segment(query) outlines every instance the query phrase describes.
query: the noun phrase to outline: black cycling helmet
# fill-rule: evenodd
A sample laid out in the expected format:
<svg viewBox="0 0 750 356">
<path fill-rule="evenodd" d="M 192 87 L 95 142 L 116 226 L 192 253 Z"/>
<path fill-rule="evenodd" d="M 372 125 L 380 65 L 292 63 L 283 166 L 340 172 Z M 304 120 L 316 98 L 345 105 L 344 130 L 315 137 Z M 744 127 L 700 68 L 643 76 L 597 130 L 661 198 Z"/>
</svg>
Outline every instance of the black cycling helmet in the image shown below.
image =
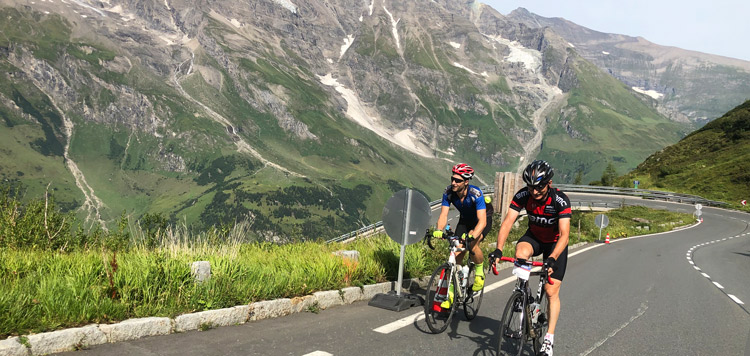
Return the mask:
<svg viewBox="0 0 750 356">
<path fill-rule="evenodd" d="M 542 160 L 535 160 L 527 166 L 523 173 L 523 179 L 526 184 L 532 186 L 542 186 L 547 184 L 552 178 L 554 174 L 554 170 L 546 161 Z"/>
</svg>

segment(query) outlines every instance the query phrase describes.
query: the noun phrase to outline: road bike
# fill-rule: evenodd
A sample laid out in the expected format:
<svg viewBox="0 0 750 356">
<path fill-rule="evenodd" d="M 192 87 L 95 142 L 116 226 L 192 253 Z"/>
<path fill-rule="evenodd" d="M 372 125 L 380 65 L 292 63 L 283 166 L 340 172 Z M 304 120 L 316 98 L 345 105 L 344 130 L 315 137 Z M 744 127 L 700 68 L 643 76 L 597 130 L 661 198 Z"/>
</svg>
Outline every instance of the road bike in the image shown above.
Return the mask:
<svg viewBox="0 0 750 356">
<path fill-rule="evenodd" d="M 475 318 L 480 307 L 484 291 L 484 287 L 478 291 L 472 291 L 475 278 L 475 265 L 471 258 L 474 253 L 469 250 L 468 264 L 462 267 L 456 263 L 456 254 L 467 250 L 463 246 L 470 246 L 473 238 L 464 239 L 456 235 L 448 228 L 442 237 L 450 242 L 450 252 L 447 262 L 438 267 L 431 276 L 427 289 L 425 301 L 425 316 L 428 327 L 435 334 L 443 332 L 450 323 L 457 307 L 461 305 L 468 321 Z M 454 297 L 450 307 L 446 309 L 441 307 L 441 303 L 449 299 L 448 290 L 454 290 Z M 425 239 L 430 248 L 434 249 L 431 243 L 432 235 L 428 232 Z"/>
<path fill-rule="evenodd" d="M 532 344 L 532 356 L 540 350 L 549 325 L 549 303 L 544 287 L 545 283 L 554 284 L 549 276 L 547 267 L 544 263 L 501 256 L 501 260 L 514 263 L 513 274 L 517 276 L 515 288 L 504 309 L 501 319 L 498 341 L 498 355 L 519 355 L 523 353 L 525 344 Z M 531 294 L 529 283 L 530 276 L 539 276 L 539 284 L 536 295 Z M 492 263 L 493 274 L 498 274 L 494 263 Z M 532 267 L 541 267 L 540 269 L 532 271 Z"/>
</svg>

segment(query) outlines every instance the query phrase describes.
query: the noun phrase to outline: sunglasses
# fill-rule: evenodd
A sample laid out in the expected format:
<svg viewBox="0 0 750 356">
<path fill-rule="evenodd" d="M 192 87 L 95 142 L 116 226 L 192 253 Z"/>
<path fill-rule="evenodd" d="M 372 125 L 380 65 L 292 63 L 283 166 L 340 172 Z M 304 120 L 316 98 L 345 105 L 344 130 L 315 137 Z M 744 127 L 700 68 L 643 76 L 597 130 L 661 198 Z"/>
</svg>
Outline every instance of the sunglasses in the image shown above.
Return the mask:
<svg viewBox="0 0 750 356">
<path fill-rule="evenodd" d="M 462 183 L 466 180 L 465 179 L 455 178 L 456 177 L 451 177 L 451 181 L 457 183 Z"/>
<path fill-rule="evenodd" d="M 545 184 L 543 185 L 535 185 L 537 186 L 531 185 L 527 185 L 528 190 L 531 192 L 536 191 L 541 192 L 548 186 Z"/>
</svg>

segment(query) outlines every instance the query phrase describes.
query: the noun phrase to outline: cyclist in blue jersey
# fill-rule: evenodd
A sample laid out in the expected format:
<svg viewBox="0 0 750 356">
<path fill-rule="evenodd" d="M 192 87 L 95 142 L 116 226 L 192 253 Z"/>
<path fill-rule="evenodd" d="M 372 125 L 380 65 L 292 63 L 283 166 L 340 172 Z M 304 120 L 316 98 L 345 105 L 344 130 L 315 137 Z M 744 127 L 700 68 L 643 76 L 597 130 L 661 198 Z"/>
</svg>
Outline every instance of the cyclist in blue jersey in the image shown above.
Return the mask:
<svg viewBox="0 0 750 356">
<path fill-rule="evenodd" d="M 502 249 L 514 223 L 522 209 L 526 209 L 529 228 L 517 242 L 515 258 L 527 260 L 533 256 L 542 254 L 545 264 L 548 268 L 553 284 L 545 284 L 545 291 L 549 299 L 550 316 L 548 330 L 541 349 L 537 355 L 552 356 L 553 352 L 554 333 L 560 310 L 559 290 L 566 270 L 571 213 L 571 207 L 569 199 L 563 192 L 550 186 L 554 171 L 546 161 L 536 160 L 527 166 L 523 173 L 523 179 L 527 186 L 518 191 L 512 201 L 498 233 L 497 249 L 488 256 L 491 262 L 497 263 L 502 255 Z"/>
<path fill-rule="evenodd" d="M 474 177 L 474 169 L 467 164 L 459 163 L 452 168 L 451 184 L 446 189 L 443 194 L 441 210 L 433 236 L 441 238 L 447 223 L 450 207 L 452 203 L 460 213 L 459 221 L 455 229 L 456 236 L 461 236 L 465 239 L 473 236 L 474 240 L 469 247 L 472 252 L 471 257 L 475 265 L 475 279 L 472 290 L 477 292 L 484 287 L 483 254 L 480 248 L 480 243 L 491 227 L 491 215 L 488 222 L 487 210 L 483 193 L 477 186 L 470 185 L 468 181 Z M 446 309 L 450 308 L 453 298 L 453 291 L 449 289 L 449 299 L 440 306 Z M 456 256 L 458 265 L 462 263 L 465 251 Z"/>
</svg>

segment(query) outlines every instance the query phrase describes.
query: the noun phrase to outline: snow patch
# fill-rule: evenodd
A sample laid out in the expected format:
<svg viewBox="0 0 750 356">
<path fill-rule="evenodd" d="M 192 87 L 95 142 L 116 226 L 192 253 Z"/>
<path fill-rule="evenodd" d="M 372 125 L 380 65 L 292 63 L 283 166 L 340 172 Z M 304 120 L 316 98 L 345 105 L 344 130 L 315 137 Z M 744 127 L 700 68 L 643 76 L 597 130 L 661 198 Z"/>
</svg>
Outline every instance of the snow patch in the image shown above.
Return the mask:
<svg viewBox="0 0 750 356">
<path fill-rule="evenodd" d="M 82 2 L 78 0 L 73 0 L 74 3 L 78 5 L 91 10 L 97 13 L 103 17 L 106 17 L 106 15 L 100 10 L 87 4 Z"/>
<path fill-rule="evenodd" d="M 602 51 L 602 54 L 607 55 L 611 54 L 610 53 L 605 51 Z"/>
<path fill-rule="evenodd" d="M 364 16 L 360 15 L 359 20 L 359 22 L 362 22 L 363 21 L 363 17 Z"/>
<path fill-rule="evenodd" d="M 327 57 L 326 61 L 331 64 L 333 64 L 334 63 L 332 59 L 328 58 Z"/>
<path fill-rule="evenodd" d="M 498 35 L 493 36 L 485 35 L 491 39 L 510 48 L 510 54 L 503 59 L 509 62 L 518 62 L 523 63 L 525 68 L 531 72 L 536 73 L 541 68 L 542 64 L 541 52 L 531 49 L 526 48 L 516 41 L 511 41 Z"/>
<path fill-rule="evenodd" d="M 572 43 L 568 42 L 568 45 L 573 48 L 575 48 L 575 47 Z"/>
<path fill-rule="evenodd" d="M 372 16 L 374 7 L 374 0 L 372 0 L 369 6 L 369 16 Z"/>
<path fill-rule="evenodd" d="M 400 22 L 400 17 L 398 20 L 394 20 L 394 19 L 393 15 L 389 12 L 385 6 L 383 6 L 383 8 L 390 18 L 392 25 L 392 30 L 396 43 L 398 49 L 400 49 L 400 40 L 398 34 L 397 27 L 399 20 Z"/>
<path fill-rule="evenodd" d="M 657 100 L 661 99 L 661 98 L 665 95 L 654 90 L 645 90 L 645 88 L 636 87 L 632 87 L 633 90 L 639 93 L 644 94 L 653 98 Z"/>
<path fill-rule="evenodd" d="M 354 39 L 354 37 L 353 35 L 349 35 L 345 38 L 344 39 L 344 45 L 341 46 L 339 60 L 340 60 L 348 49 L 353 43 Z"/>
<path fill-rule="evenodd" d="M 475 75 L 481 75 L 485 77 L 488 77 L 488 74 L 485 72 L 480 73 L 482 74 L 477 73 L 474 71 L 464 66 L 457 62 L 453 62 L 453 66 L 463 69 Z"/>
<path fill-rule="evenodd" d="M 288 0 L 274 0 L 274 2 L 287 9 L 293 13 L 296 14 L 297 12 L 297 7 L 295 4 Z"/>
<path fill-rule="evenodd" d="M 236 19 L 232 18 L 230 21 L 231 24 L 238 28 L 242 27 L 241 26 L 241 23 Z"/>
<path fill-rule="evenodd" d="M 452 41 L 448 43 L 450 44 L 450 45 L 456 49 L 458 49 L 462 46 L 460 44 Z"/>
<path fill-rule="evenodd" d="M 356 123 L 367 129 L 372 131 L 383 138 L 403 148 L 420 156 L 427 157 L 432 157 L 430 151 L 420 145 L 414 134 L 409 130 L 402 130 L 396 133 L 382 125 L 379 118 L 368 115 L 368 109 L 360 100 L 356 93 L 352 90 L 347 88 L 341 84 L 329 73 L 324 76 L 318 76 L 321 83 L 325 85 L 334 87 L 347 103 L 346 115 Z"/>
</svg>

